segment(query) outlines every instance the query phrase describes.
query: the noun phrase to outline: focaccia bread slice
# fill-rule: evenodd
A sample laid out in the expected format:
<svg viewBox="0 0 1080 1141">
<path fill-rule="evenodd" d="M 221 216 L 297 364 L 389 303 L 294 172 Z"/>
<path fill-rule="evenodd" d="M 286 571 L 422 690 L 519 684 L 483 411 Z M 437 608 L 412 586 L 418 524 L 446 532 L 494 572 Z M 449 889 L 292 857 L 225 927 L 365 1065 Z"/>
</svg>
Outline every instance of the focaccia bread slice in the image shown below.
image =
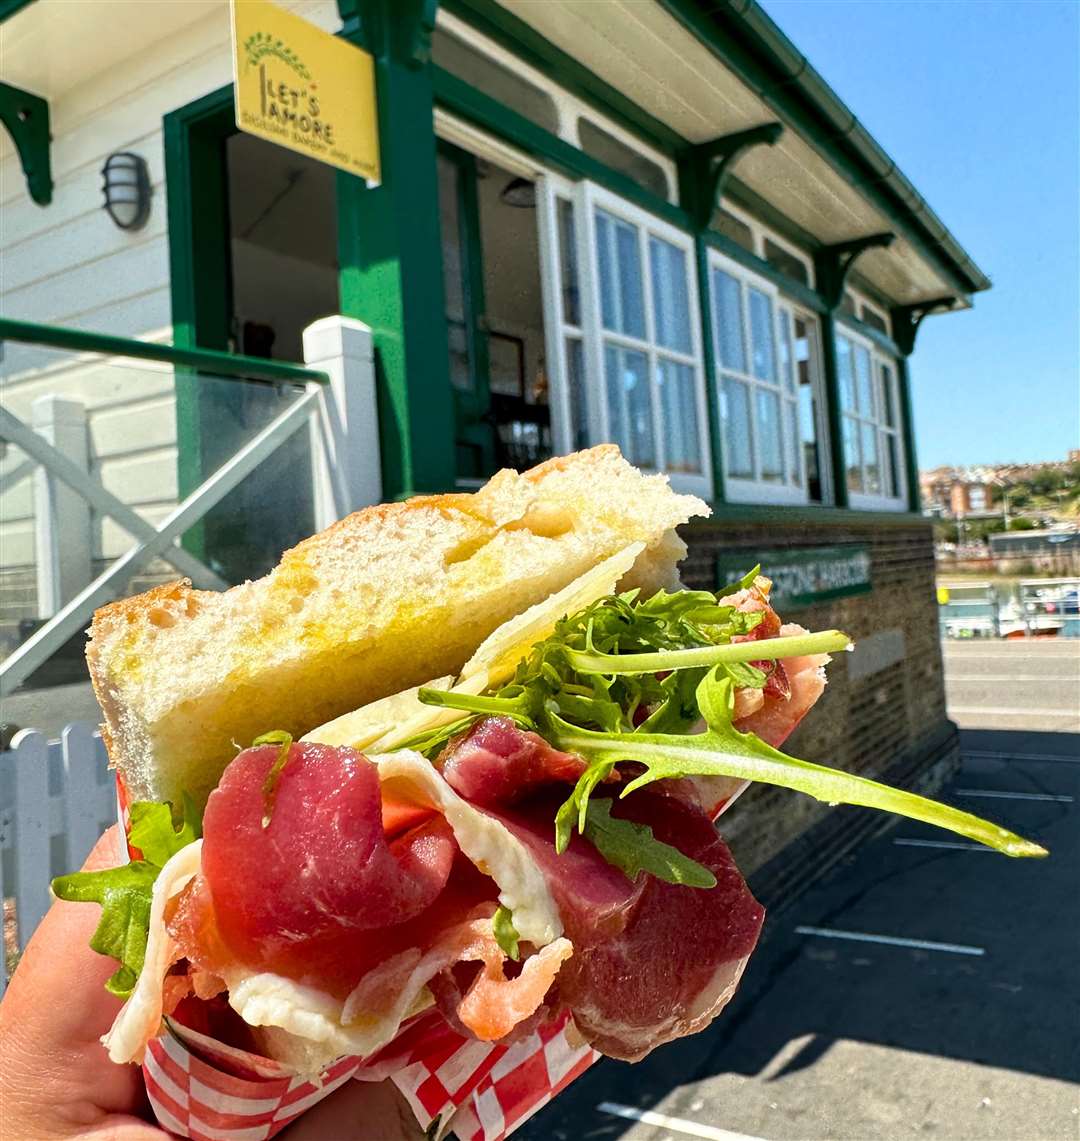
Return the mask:
<svg viewBox="0 0 1080 1141">
<path fill-rule="evenodd" d="M 528 472 L 501 471 L 476 493 L 430 496 L 360 510 L 288 551 L 271 574 L 220 593 L 195 590 L 184 580 L 105 606 L 95 614 L 87 656 L 94 687 L 105 716 L 105 742 L 132 799 L 177 800 L 185 790 L 201 804 L 237 750 L 270 729 L 285 729 L 295 737 L 362 705 L 429 679 L 457 673 L 480 643 L 500 624 L 570 583 L 601 560 L 637 541 L 647 546 L 621 584 L 650 590 L 678 585 L 676 565 L 687 549 L 673 528 L 709 511 L 701 500 L 672 492 L 665 476 L 643 476 L 610 444 L 546 462 Z"/>
</svg>

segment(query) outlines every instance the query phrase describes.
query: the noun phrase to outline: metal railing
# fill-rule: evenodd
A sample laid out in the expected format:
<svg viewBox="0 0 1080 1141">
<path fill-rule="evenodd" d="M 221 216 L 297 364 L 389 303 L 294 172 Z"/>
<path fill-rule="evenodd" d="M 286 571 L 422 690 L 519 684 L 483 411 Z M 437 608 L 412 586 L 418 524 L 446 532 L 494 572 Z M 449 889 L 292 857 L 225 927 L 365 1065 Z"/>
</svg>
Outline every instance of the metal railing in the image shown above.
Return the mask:
<svg viewBox="0 0 1080 1141">
<path fill-rule="evenodd" d="M 359 322 L 330 316 L 304 331 L 305 366 L 0 319 L 0 340 L 34 347 L 35 364 L 21 372 L 6 365 L 0 412 L 0 519 L 7 534 L 0 560 L 4 568 L 23 562 L 23 589 L 34 595 L 34 613 L 20 622 L 20 643 L 0 666 L 0 695 L 9 694 L 88 624 L 96 607 L 123 595 L 152 562 L 165 563 L 201 588 L 221 589 L 230 584 L 221 567 L 181 545 L 179 540 L 287 444 L 310 465 L 310 525 L 321 528 L 354 508 L 381 498 L 376 410 L 370 331 Z M 183 498 L 176 495 L 176 465 L 163 458 L 183 445 L 178 439 L 157 449 L 156 489 L 139 486 L 139 439 L 131 440 L 144 390 L 157 400 L 151 435 L 167 436 L 174 418 L 177 379 L 218 392 L 225 427 L 237 437 L 232 453 Z M 124 532 L 135 542 L 124 550 L 107 549 L 106 530 Z M 299 450 L 289 443 L 306 427 L 309 440 Z M 107 485 L 126 469 L 126 491 Z M 111 440 L 104 458 L 94 450 L 105 435 Z M 45 619 L 44 624 L 24 638 L 21 630 Z M 56 349 L 68 354 L 57 363 Z M 241 565 L 240 578 L 252 572 Z M 33 495 L 25 494 L 32 477 Z"/>
</svg>

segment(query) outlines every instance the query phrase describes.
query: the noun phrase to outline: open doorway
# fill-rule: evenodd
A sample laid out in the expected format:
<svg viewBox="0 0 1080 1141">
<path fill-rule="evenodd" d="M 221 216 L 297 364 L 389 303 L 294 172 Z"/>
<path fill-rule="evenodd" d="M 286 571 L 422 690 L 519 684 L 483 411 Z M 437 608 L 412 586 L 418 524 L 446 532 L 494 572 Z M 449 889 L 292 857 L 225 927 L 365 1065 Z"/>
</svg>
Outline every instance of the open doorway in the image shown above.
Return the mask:
<svg viewBox="0 0 1080 1141">
<path fill-rule="evenodd" d="M 227 308 L 227 348 L 250 356 L 303 364 L 302 332 L 315 319 L 339 312 L 335 171 L 325 165 L 249 135 L 237 133 L 232 126 L 219 142 L 223 173 L 224 301 Z M 306 432 L 297 432 L 205 517 L 202 548 L 209 563 L 231 582 L 257 577 L 273 567 L 283 552 L 309 534 L 314 527 L 309 438 Z M 222 464 L 297 397 L 295 388 L 267 383 L 203 379 L 198 389 L 198 414 L 201 438 L 200 458 L 204 476 Z"/>
<path fill-rule="evenodd" d="M 457 475 L 460 486 L 476 485 L 503 466 L 523 470 L 552 455 L 548 373 L 546 364 L 535 184 L 493 163 L 445 143 L 440 143 L 438 162 L 440 211 L 451 381 L 454 390 Z"/>
</svg>

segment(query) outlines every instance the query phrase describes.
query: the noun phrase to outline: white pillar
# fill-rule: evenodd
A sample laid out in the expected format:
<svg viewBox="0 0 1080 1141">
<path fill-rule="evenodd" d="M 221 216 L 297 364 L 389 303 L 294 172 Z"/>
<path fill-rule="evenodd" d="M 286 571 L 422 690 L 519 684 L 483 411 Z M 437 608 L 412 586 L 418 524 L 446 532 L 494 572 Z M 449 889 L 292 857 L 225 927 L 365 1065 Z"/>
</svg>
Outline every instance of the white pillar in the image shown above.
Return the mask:
<svg viewBox="0 0 1080 1141">
<path fill-rule="evenodd" d="M 87 501 L 74 490 L 50 473 L 46 466 L 39 465 L 34 477 L 35 538 L 38 618 L 51 617 L 88 585 L 91 580 L 91 510 Z M 36 398 L 32 406 L 32 425 L 36 432 L 84 472 L 89 471 L 89 444 L 86 411 L 82 403 L 53 393 Z"/>
<path fill-rule="evenodd" d="M 328 374 L 330 385 L 312 385 L 320 392 L 319 413 L 311 422 L 315 522 L 319 530 L 360 507 L 380 502 L 382 495 L 378 415 L 372 338 L 369 326 L 357 320 L 334 315 L 318 320 L 303 331 L 305 365 Z"/>
</svg>

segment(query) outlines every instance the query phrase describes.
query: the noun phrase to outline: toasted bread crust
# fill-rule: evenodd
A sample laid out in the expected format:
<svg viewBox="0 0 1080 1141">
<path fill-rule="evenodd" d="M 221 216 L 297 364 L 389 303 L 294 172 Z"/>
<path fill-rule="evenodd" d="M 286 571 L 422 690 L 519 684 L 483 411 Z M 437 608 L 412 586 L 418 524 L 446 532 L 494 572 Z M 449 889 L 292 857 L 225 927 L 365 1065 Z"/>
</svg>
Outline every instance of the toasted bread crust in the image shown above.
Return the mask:
<svg viewBox="0 0 1080 1141">
<path fill-rule="evenodd" d="M 480 642 L 499 624 L 561 588 L 602 559 L 638 540 L 647 546 L 626 581 L 649 586 L 670 585 L 685 547 L 672 528 L 709 510 L 695 498 L 673 494 L 664 477 L 640 475 L 609 445 L 548 461 L 524 474 L 503 470 L 475 494 L 431 495 L 359 510 L 288 550 L 271 574 L 221 593 L 196 590 L 184 579 L 102 607 L 94 616 L 87 656 L 94 687 L 106 718 L 106 744 L 134 799 L 176 799 L 183 790 L 203 799 L 238 748 L 269 729 L 281 728 L 297 735 L 383 695 L 459 670 Z"/>
</svg>

